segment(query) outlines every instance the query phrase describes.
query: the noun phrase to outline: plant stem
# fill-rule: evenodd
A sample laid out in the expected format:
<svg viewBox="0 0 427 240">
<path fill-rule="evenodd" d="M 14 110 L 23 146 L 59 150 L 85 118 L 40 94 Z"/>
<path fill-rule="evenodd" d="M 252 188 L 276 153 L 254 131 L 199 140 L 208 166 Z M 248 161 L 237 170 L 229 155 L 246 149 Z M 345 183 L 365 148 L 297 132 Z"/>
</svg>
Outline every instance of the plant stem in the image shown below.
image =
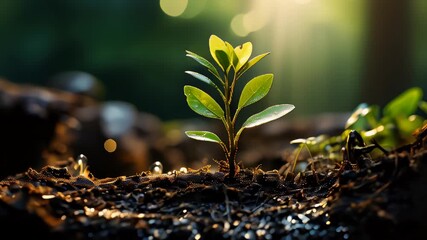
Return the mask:
<svg viewBox="0 0 427 240">
<path fill-rule="evenodd" d="M 234 85 L 233 82 L 230 88 L 230 85 L 229 80 L 227 76 L 225 78 L 225 99 L 224 103 L 225 107 L 225 122 L 226 122 L 225 126 L 227 131 L 229 144 L 227 155 L 227 159 L 229 164 L 229 176 L 230 178 L 234 178 L 235 172 L 235 157 L 237 149 L 235 142 L 234 127 L 233 119 L 231 115 L 231 107 L 230 109 L 231 102 Z M 235 80 L 234 78 L 233 81 Z"/>
</svg>

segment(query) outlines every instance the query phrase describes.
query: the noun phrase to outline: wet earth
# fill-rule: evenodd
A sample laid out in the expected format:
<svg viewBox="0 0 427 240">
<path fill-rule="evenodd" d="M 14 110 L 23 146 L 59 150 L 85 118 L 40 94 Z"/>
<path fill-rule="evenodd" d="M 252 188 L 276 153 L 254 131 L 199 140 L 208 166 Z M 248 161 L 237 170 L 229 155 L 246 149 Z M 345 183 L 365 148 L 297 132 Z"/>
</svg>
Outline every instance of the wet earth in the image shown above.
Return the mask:
<svg viewBox="0 0 427 240">
<path fill-rule="evenodd" d="M 151 115 L 138 113 L 128 104 L 120 102 L 99 102 L 92 96 L 97 88 L 88 89 L 84 95 L 34 86 L 22 86 L 0 79 L 0 147 L 0 222 L 2 239 L 6 237 L 37 239 L 216 239 L 389 239 L 425 239 L 427 186 L 427 124 L 419 130 L 414 143 L 377 155 L 370 154 L 370 146 L 358 146 L 357 137 L 354 143 L 345 145 L 342 154 L 344 161 L 338 161 L 320 156 L 299 159 L 301 163 L 310 163 L 312 167 L 298 168 L 293 175 L 291 162 L 283 162 L 282 150 L 290 140 L 312 133 L 341 132 L 342 128 L 336 119 L 316 119 L 316 123 L 276 125 L 255 132 L 247 131 L 248 142 L 242 142 L 240 154 L 242 161 L 257 167 L 241 167 L 234 179 L 227 178 L 227 166 L 223 164 L 210 166 L 210 161 L 192 166 L 190 159 L 202 159 L 201 152 L 215 153 L 209 145 L 195 145 L 181 138 L 181 126 L 170 136 L 163 136 L 160 131 L 163 123 Z M 112 153 L 106 152 L 102 146 L 105 139 L 117 139 L 118 149 Z M 111 109 L 129 118 L 111 119 Z M 89 163 L 84 155 L 71 159 L 78 152 L 91 157 Z M 320 123 L 332 123 L 331 127 L 317 128 Z M 151 163 L 150 159 L 160 159 L 163 164 Z M 164 174 L 163 169 L 179 169 Z"/>
<path fill-rule="evenodd" d="M 141 174 L 111 178 L 97 178 L 90 173 L 84 156 L 60 166 L 46 166 L 37 171 L 31 167 L 26 171 L 0 180 L 0 224 L 3 234 L 21 237 L 56 239 L 250 239 L 425 239 L 426 219 L 427 175 L 426 126 L 414 143 L 372 159 L 365 154 L 355 155 L 358 159 L 349 159 L 343 162 L 334 162 L 324 158 L 317 159 L 316 168 L 295 175 L 291 173 L 285 174 L 275 171 L 264 171 L 260 168 L 242 168 L 233 180 L 228 178 L 226 171 L 212 171 L 209 165 L 198 169 L 183 168 L 178 171 L 162 173 L 160 164 Z"/>
</svg>

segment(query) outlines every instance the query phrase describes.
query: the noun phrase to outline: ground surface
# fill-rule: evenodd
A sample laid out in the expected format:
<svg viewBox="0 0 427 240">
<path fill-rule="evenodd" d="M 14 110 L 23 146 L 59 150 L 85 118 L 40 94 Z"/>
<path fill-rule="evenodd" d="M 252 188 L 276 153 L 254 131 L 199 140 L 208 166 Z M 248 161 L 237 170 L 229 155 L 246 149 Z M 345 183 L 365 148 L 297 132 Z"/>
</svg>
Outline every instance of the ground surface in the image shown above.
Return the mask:
<svg viewBox="0 0 427 240">
<path fill-rule="evenodd" d="M 22 86 L 0 80 L 0 127 L 2 134 L 0 160 L 0 226 L 6 236 L 54 239 L 424 239 L 427 191 L 427 172 L 426 125 L 413 144 L 373 157 L 354 145 L 347 145 L 345 151 L 348 161 L 336 162 L 324 157 L 315 156 L 311 161 L 314 167 L 297 175 L 285 173 L 292 166 L 283 159 L 290 140 L 310 134 L 339 134 L 342 130 L 342 120 L 318 118 L 313 122 L 295 124 L 274 122 L 256 131 L 246 131 L 246 141 L 241 141 L 239 155 L 245 164 L 255 166 L 262 163 L 260 168 L 242 168 L 234 180 L 227 179 L 225 166 L 200 167 L 212 161 L 194 163 L 191 159 L 202 159 L 201 153 L 209 152 L 214 159 L 223 154 L 208 144 L 195 145 L 187 139 L 175 134 L 163 136 L 161 130 L 163 123 L 149 115 L 136 113 L 125 104 L 99 102 L 76 94 L 32 86 Z M 102 148 L 110 126 L 105 124 L 106 107 L 111 107 L 133 117 L 128 129 L 120 135 L 117 152 L 109 153 Z M 144 171 L 150 164 L 150 159 L 160 159 L 168 170 L 184 166 L 196 168 L 164 175 Z M 85 170 L 87 166 L 77 161 L 64 159 L 77 153 L 86 153 L 90 158 L 89 169 L 94 175 Z M 178 126 L 175 132 L 182 133 L 182 129 Z M 16 151 L 17 146 L 23 147 L 22 151 Z M 279 171 L 263 171 L 264 168 Z M 104 176 L 121 176 L 112 178 Z"/>
<path fill-rule="evenodd" d="M 373 159 L 365 154 L 357 155 L 357 159 L 339 163 L 320 158 L 315 171 L 309 170 L 296 175 L 290 174 L 281 174 L 277 171 L 264 171 L 260 169 L 241 169 L 234 180 L 230 180 L 224 172 L 211 171 L 208 167 L 165 174 L 154 174 L 146 172 L 136 175 L 113 178 L 98 178 L 85 171 L 85 167 L 76 162 L 71 162 L 66 166 L 46 166 L 38 171 L 31 168 L 26 171 L 7 178 L 0 182 L 0 224 L 4 234 L 10 233 L 17 237 L 24 237 L 52 239 L 403 239 L 424 239 L 426 223 L 427 171 L 426 131 L 420 133 L 415 143 Z"/>
</svg>

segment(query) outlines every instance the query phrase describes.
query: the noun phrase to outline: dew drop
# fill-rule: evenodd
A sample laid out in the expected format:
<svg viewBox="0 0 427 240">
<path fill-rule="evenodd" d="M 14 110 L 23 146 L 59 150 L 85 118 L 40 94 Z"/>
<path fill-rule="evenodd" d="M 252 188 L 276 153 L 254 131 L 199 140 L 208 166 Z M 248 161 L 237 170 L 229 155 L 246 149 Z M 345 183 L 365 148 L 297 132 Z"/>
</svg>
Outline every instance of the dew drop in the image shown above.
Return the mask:
<svg viewBox="0 0 427 240">
<path fill-rule="evenodd" d="M 87 157 L 83 154 L 80 154 L 77 159 L 77 163 L 81 164 L 86 165 L 88 161 Z"/>
<path fill-rule="evenodd" d="M 77 157 L 77 158 L 75 162 L 72 167 L 72 170 L 70 171 L 71 175 L 76 176 L 82 175 L 85 176 L 89 176 L 88 165 L 88 159 L 85 155 L 81 154 Z"/>
<path fill-rule="evenodd" d="M 162 174 L 163 170 L 163 166 L 161 162 L 159 161 L 154 162 L 152 165 L 151 165 L 149 169 L 151 173 L 156 175 L 157 174 Z"/>
<path fill-rule="evenodd" d="M 188 171 L 186 167 L 182 167 L 178 170 L 182 173 L 187 173 Z"/>
</svg>

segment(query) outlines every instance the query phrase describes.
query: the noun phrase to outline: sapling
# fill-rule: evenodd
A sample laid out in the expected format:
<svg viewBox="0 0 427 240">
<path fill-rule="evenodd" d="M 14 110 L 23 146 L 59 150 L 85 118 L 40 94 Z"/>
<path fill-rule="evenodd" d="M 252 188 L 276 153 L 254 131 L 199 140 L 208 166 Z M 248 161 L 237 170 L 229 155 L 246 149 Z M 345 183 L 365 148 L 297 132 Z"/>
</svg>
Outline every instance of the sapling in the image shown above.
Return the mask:
<svg viewBox="0 0 427 240">
<path fill-rule="evenodd" d="M 236 126 L 239 114 L 242 109 L 257 102 L 267 95 L 272 85 L 273 79 L 273 74 L 265 74 L 257 76 L 248 81 L 241 91 L 237 106 L 232 106 L 237 82 L 245 72 L 270 53 L 264 53 L 250 59 L 252 52 L 252 42 L 247 42 L 234 48 L 231 44 L 221 39 L 215 35 L 211 35 L 209 39 L 209 47 L 210 53 L 217 67 L 206 59 L 193 52 L 187 51 L 185 55 L 195 60 L 209 71 L 214 80 L 202 74 L 191 71 L 186 71 L 186 73 L 207 84 L 214 88 L 218 92 L 218 96 L 221 100 L 222 106 L 212 97 L 207 93 L 196 87 L 188 85 L 184 86 L 184 93 L 189 107 L 195 112 L 205 117 L 210 118 L 217 119 L 222 122 L 227 133 L 228 139 L 227 144 L 223 141 L 214 133 L 207 131 L 186 131 L 185 134 L 189 137 L 196 140 L 212 142 L 219 144 L 224 151 L 226 160 L 229 166 L 229 177 L 234 178 L 236 171 L 236 156 L 238 148 L 238 143 L 243 130 L 247 128 L 251 128 L 277 119 L 285 115 L 294 109 L 294 105 L 288 104 L 282 104 L 271 106 L 262 111 L 251 116 L 237 129 Z"/>
</svg>

